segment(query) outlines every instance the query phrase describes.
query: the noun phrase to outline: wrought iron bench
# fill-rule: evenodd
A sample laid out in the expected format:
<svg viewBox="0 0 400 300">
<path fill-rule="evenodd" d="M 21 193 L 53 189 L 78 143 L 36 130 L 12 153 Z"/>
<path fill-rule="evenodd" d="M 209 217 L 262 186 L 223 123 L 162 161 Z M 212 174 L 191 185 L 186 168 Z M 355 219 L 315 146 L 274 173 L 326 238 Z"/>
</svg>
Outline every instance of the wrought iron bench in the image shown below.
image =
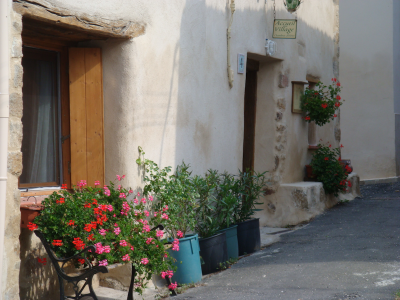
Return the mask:
<svg viewBox="0 0 400 300">
<path fill-rule="evenodd" d="M 92 280 L 94 275 L 98 273 L 108 273 L 107 267 L 103 266 L 93 266 L 90 262 L 86 257 L 86 253 L 90 251 L 95 254 L 96 249 L 93 245 L 86 248 L 81 251 L 77 254 L 71 257 L 67 258 L 60 259 L 55 256 L 49 245 L 40 230 L 35 230 L 34 232 L 40 239 L 47 252 L 56 271 L 58 276 L 60 289 L 60 300 L 71 299 L 78 300 L 84 297 L 89 296 L 95 300 L 99 300 L 98 299 L 93 289 L 92 284 Z M 70 276 L 64 272 L 64 265 L 68 262 L 74 259 L 80 259 L 84 259 L 87 264 L 88 264 L 89 268 L 83 270 L 82 274 L 75 276 Z M 65 296 L 64 285 L 64 280 L 72 283 L 75 296 Z M 90 292 L 87 294 L 83 294 L 83 291 L 86 286 L 88 286 Z M 83 287 L 78 287 L 78 282 L 84 281 Z M 62 263 L 61 268 L 59 263 Z"/>
</svg>

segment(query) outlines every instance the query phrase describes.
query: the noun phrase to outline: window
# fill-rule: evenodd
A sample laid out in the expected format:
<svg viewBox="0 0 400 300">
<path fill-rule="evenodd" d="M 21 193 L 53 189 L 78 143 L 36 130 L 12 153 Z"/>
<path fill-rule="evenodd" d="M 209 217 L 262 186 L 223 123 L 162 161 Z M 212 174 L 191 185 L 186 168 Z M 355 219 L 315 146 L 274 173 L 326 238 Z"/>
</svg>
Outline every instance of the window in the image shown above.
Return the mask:
<svg viewBox="0 0 400 300">
<path fill-rule="evenodd" d="M 81 179 L 87 180 L 89 186 L 94 186 L 94 180 L 104 184 L 104 158 L 102 74 L 101 51 L 97 48 L 68 48 L 64 46 L 35 44 L 31 42 L 24 43 L 22 64 L 24 72 L 23 81 L 23 138 L 22 142 L 23 164 L 23 171 L 19 180 L 19 188 L 44 187 L 55 187 L 65 184 L 70 188 Z"/>
</svg>

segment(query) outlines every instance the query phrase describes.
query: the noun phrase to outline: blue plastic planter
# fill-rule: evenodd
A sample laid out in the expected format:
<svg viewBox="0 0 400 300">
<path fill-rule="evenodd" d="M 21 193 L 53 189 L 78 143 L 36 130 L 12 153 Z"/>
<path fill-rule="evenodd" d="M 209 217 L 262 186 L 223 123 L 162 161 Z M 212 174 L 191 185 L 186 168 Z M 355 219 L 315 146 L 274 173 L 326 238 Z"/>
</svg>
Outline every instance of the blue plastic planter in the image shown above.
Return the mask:
<svg viewBox="0 0 400 300">
<path fill-rule="evenodd" d="M 232 259 L 238 258 L 239 254 L 238 243 L 237 233 L 237 229 L 238 225 L 234 225 L 230 227 L 225 229 L 219 230 L 218 233 L 221 232 L 226 232 L 226 238 L 228 255 L 228 259 L 234 258 Z"/>
<path fill-rule="evenodd" d="M 198 235 L 196 234 L 194 235 L 186 235 L 186 237 L 179 240 L 179 251 L 175 251 L 169 250 L 170 255 L 176 260 L 175 265 L 177 266 L 177 270 L 174 274 L 171 280 L 172 282 L 176 282 L 180 284 L 185 284 L 196 283 L 202 280 L 202 272 L 200 258 L 200 251 Z"/>
</svg>

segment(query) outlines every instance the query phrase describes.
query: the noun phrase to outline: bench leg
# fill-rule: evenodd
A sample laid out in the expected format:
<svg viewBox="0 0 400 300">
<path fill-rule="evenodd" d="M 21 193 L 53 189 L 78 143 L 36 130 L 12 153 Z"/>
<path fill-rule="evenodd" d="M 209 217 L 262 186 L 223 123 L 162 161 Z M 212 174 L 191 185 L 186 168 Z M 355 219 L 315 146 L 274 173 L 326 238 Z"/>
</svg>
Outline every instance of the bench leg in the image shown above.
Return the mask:
<svg viewBox="0 0 400 300">
<path fill-rule="evenodd" d="M 65 299 L 64 284 L 63 279 L 59 276 L 58 275 L 59 282 L 60 296 L 60 300 L 65 300 L 66 298 Z"/>
<path fill-rule="evenodd" d="M 127 298 L 127 300 L 134 300 L 133 296 L 134 282 L 136 271 L 135 267 L 134 267 L 132 263 L 132 268 L 131 281 L 129 290 Z"/>
<path fill-rule="evenodd" d="M 93 276 L 89 278 L 87 279 L 89 280 L 87 280 L 91 296 L 93 297 L 93 300 L 98 300 L 98 299 L 94 291 L 92 286 L 92 282 Z"/>
</svg>

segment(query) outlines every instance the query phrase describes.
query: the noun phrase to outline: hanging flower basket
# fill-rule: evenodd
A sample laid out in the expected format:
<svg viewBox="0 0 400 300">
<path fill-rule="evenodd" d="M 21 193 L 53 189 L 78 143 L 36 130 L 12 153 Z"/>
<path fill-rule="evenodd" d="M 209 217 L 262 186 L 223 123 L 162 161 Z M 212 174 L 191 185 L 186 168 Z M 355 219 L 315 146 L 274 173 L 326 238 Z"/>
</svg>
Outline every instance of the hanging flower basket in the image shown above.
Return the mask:
<svg viewBox="0 0 400 300">
<path fill-rule="evenodd" d="M 21 222 L 20 224 L 21 228 L 28 228 L 28 224 L 34 220 L 40 213 L 44 208 L 44 206 L 40 204 L 26 203 L 24 203 L 20 205 L 21 218 Z"/>
</svg>

